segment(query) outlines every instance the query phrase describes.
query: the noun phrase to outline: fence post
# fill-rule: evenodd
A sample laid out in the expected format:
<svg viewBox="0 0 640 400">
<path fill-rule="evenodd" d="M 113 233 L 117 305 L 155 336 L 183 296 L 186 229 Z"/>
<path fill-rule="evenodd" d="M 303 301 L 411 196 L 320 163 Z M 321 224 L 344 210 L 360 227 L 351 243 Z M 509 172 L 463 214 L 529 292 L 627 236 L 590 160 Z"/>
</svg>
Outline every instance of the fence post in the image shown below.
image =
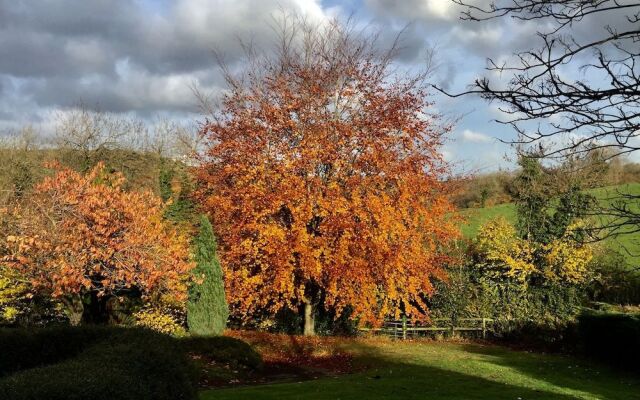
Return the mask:
<svg viewBox="0 0 640 400">
<path fill-rule="evenodd" d="M 486 319 L 484 318 L 482 318 L 482 338 L 485 339 L 486 339 Z"/>
<path fill-rule="evenodd" d="M 407 320 L 406 315 L 403 315 L 402 320 L 402 327 L 403 339 L 406 340 L 407 338 Z"/>
</svg>

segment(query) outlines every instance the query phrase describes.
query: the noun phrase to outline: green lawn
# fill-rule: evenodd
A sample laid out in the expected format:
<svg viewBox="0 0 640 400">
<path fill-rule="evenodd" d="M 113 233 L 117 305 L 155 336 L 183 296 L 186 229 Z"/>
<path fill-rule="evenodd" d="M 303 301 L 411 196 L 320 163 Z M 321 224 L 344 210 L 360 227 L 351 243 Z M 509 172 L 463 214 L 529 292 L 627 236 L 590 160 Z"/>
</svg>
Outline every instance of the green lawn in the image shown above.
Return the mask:
<svg viewBox="0 0 640 400">
<path fill-rule="evenodd" d="M 513 204 L 502 204 L 490 207 L 475 209 L 466 209 L 461 212 L 466 220 L 461 229 L 464 237 L 471 238 L 476 235 L 481 225 L 494 218 L 501 216 L 512 222 L 515 222 L 516 216 L 515 208 Z M 631 265 L 638 265 L 640 262 L 640 233 L 633 233 L 635 234 L 623 235 L 605 240 L 608 247 L 623 253 Z M 620 192 L 636 195 L 640 195 L 640 183 L 601 188 L 591 191 L 602 205 L 608 205 L 612 198 L 618 197 Z"/>
<path fill-rule="evenodd" d="M 354 341 L 352 346 L 359 355 L 355 362 L 373 366 L 363 372 L 354 374 L 320 378 L 316 380 L 239 388 L 209 390 L 201 393 L 202 400 L 260 399 L 364 399 L 368 400 L 387 399 L 544 399 L 640 399 L 640 377 L 607 369 L 582 360 L 557 356 L 514 351 L 499 347 L 474 344 L 459 344 L 436 342 L 390 342 Z"/>
<path fill-rule="evenodd" d="M 461 227 L 462 233 L 465 238 L 474 238 L 480 227 L 488 221 L 498 217 L 503 217 L 513 223 L 516 219 L 516 213 L 515 206 L 510 203 L 508 204 L 502 204 L 490 207 L 466 209 L 460 212 L 466 220 Z"/>
</svg>

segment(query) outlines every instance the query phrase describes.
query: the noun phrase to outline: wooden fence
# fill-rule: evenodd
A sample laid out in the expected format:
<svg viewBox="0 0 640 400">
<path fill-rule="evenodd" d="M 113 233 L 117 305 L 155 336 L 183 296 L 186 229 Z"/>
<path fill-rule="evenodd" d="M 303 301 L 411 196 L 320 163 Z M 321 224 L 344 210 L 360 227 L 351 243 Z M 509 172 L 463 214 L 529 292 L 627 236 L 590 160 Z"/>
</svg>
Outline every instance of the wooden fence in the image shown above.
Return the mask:
<svg viewBox="0 0 640 400">
<path fill-rule="evenodd" d="M 361 331 L 376 334 L 382 334 L 397 339 L 405 339 L 428 335 L 430 333 L 441 333 L 454 335 L 457 332 L 476 332 L 481 334 L 483 339 L 486 338 L 487 334 L 492 329 L 494 320 L 489 318 L 458 318 L 455 322 L 451 319 L 442 318 L 438 319 L 432 319 L 432 324 L 428 325 L 422 324 L 414 324 L 405 319 L 385 321 L 382 327 L 378 328 L 360 328 Z"/>
</svg>

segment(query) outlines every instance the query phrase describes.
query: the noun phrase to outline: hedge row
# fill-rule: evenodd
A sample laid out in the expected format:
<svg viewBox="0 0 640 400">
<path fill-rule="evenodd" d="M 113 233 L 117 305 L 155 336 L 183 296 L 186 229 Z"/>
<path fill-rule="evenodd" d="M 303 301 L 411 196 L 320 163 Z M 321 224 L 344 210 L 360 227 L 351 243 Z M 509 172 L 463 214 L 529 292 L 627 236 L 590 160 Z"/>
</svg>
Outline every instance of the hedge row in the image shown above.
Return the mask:
<svg viewBox="0 0 640 400">
<path fill-rule="evenodd" d="M 66 328 L 28 329 L 10 329 L 0 329 L 0 377 L 22 370 L 54 363 L 76 356 L 90 344 L 105 338 L 112 333 L 112 330 L 97 328 L 82 328 L 72 329 Z"/>
<path fill-rule="evenodd" d="M 244 367 L 254 370 L 259 369 L 263 366 L 262 357 L 250 345 L 243 341 L 234 338 L 222 336 L 205 337 L 203 336 L 194 336 L 179 339 L 184 350 L 188 353 L 194 353 L 214 361 L 230 365 L 235 368 L 240 367 Z"/>
<path fill-rule="evenodd" d="M 638 370 L 638 359 L 640 359 L 640 315 L 636 314 L 609 313 L 594 311 L 590 311 L 578 316 L 578 332 L 582 345 L 582 350 L 587 356 L 599 359 L 617 366 L 622 366 Z"/>
<path fill-rule="evenodd" d="M 54 400 L 82 400 L 86 399 L 99 400 L 144 400 L 148 399 L 163 400 L 197 399 L 197 372 L 189 357 L 189 353 L 197 353 L 217 361 L 257 368 L 261 365 L 260 356 L 246 343 L 230 338 L 210 338 L 176 339 L 147 330 L 118 328 L 96 327 L 71 328 L 67 327 L 34 330 L 12 329 L 0 330 L 0 399 L 27 400 L 43 399 Z"/>
</svg>

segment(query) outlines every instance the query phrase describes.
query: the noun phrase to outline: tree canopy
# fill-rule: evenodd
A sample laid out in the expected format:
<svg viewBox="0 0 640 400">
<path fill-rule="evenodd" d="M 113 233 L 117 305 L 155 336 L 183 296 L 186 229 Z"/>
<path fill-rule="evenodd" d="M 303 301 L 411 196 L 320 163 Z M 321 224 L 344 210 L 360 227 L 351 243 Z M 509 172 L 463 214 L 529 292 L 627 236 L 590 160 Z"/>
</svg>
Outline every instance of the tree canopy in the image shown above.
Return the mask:
<svg viewBox="0 0 640 400">
<path fill-rule="evenodd" d="M 453 208 L 445 195 L 447 166 L 439 151 L 446 129 L 430 111 L 423 76 L 392 75 L 390 67 L 394 51 L 379 52 L 377 43 L 336 22 L 314 27 L 300 21 L 282 30 L 281 41 L 273 53 L 251 59 L 249 70 L 239 78 L 228 74 L 229 93 L 201 129 L 209 144 L 197 173 L 199 202 L 208 211 L 218 235 L 230 304 L 236 312 L 247 317 L 258 310 L 307 307 L 307 317 L 312 317 L 310 307 L 321 306 L 340 312 L 349 305 L 360 322 L 378 322 L 385 316 L 403 313 L 415 318 L 424 318 L 426 312 L 425 297 L 433 292 L 431 278 L 444 276 L 442 266 L 447 258 L 442 249 L 458 232 L 448 216 Z"/>
<path fill-rule="evenodd" d="M 177 301 L 185 301 L 188 273 L 192 267 L 189 257 L 188 238 L 163 222 L 162 216 L 163 204 L 160 199 L 149 192 L 123 191 L 123 175 L 108 173 L 101 163 L 84 175 L 61 166 L 54 166 L 54 173 L 35 186 L 31 195 L 17 206 L 5 211 L 12 213 L 13 228 L 4 239 L 8 254 L 5 258 L 9 266 L 22 274 L 37 291 L 45 290 L 54 297 L 64 300 L 83 298 L 86 294 L 97 300 L 133 292 L 149 298 Z"/>
</svg>

